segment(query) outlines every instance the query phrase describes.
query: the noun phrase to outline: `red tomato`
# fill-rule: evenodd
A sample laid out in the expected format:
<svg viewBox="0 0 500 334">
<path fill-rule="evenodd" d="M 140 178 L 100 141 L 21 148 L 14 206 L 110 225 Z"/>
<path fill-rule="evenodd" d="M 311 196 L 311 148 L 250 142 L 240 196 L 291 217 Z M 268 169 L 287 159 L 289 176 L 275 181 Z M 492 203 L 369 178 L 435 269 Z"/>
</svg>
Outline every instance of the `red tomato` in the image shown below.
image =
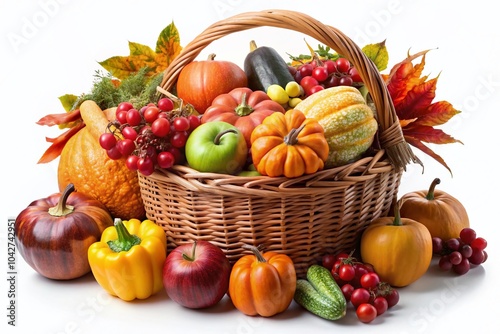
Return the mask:
<svg viewBox="0 0 500 334">
<path fill-rule="evenodd" d="M 339 278 L 346 282 L 348 282 L 352 280 L 355 276 L 355 270 L 353 266 L 349 264 L 342 264 L 339 268 L 339 273 L 338 271 L 339 277 Z"/>
<path fill-rule="evenodd" d="M 377 309 L 372 305 L 368 303 L 363 303 L 357 307 L 356 312 L 358 318 L 361 322 L 368 323 L 374 320 L 377 316 Z"/>
<path fill-rule="evenodd" d="M 379 296 L 374 299 L 373 304 L 377 311 L 377 316 L 382 314 L 386 312 L 388 308 L 388 302 L 385 297 Z"/>
<path fill-rule="evenodd" d="M 362 304 L 367 303 L 368 303 L 371 297 L 371 296 L 368 290 L 364 288 L 360 288 L 356 289 L 352 292 L 350 301 L 356 308 Z"/>
<path fill-rule="evenodd" d="M 370 272 L 372 273 L 367 273 L 362 276 L 361 275 L 360 282 L 361 286 L 367 289 L 372 289 L 376 288 L 380 281 L 379 276 L 375 273 Z"/>
</svg>

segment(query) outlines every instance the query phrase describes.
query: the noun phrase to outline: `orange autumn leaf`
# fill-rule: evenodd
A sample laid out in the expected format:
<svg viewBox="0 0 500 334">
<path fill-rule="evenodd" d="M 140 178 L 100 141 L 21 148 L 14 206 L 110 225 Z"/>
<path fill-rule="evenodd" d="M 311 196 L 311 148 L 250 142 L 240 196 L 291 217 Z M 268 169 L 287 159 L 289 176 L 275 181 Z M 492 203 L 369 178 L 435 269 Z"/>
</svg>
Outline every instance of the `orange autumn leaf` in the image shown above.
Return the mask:
<svg viewBox="0 0 500 334">
<path fill-rule="evenodd" d="M 442 130 L 433 127 L 444 124 L 461 111 L 454 109 L 452 104 L 446 101 L 434 102 L 436 91 L 438 77 L 430 79 L 426 76 L 422 75 L 425 64 L 425 55 L 430 50 L 426 50 L 413 55 L 408 54 L 407 58 L 393 67 L 388 75 L 384 75 L 385 80 L 399 120 L 405 140 L 411 145 L 417 148 L 437 161 L 451 172 L 444 159 L 423 143 L 439 144 L 458 143 L 462 143 L 460 141 L 447 134 Z M 421 57 L 421 62 L 414 66 L 413 61 Z"/>
<path fill-rule="evenodd" d="M 50 162 L 59 157 L 64 147 L 70 138 L 84 127 L 86 125 L 82 122 L 78 122 L 78 123 L 64 132 L 60 135 L 54 138 L 50 138 L 46 137 L 47 142 L 51 143 L 48 149 L 44 152 L 42 156 L 37 163 L 46 163 Z"/>
</svg>

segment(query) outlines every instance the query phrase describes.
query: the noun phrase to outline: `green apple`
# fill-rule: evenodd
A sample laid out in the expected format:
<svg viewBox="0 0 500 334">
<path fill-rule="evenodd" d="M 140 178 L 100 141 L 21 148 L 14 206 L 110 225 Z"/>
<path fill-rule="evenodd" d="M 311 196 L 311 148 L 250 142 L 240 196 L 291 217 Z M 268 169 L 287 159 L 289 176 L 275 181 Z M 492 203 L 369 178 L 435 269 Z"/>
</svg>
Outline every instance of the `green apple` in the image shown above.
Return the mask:
<svg viewBox="0 0 500 334">
<path fill-rule="evenodd" d="M 226 122 L 220 121 L 214 121 L 201 124 L 188 137 L 185 147 L 185 154 L 188 164 L 194 169 L 201 172 L 209 172 L 229 174 L 234 174 L 242 170 L 247 160 L 248 148 L 245 139 L 240 131 L 234 126 Z"/>
</svg>

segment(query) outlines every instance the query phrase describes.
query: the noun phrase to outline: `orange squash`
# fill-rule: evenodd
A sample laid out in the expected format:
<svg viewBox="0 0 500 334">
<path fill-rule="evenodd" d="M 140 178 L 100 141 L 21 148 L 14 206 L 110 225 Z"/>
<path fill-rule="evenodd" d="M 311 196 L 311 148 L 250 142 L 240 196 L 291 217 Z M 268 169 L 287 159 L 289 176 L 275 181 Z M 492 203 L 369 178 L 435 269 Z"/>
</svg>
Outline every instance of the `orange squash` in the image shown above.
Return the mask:
<svg viewBox="0 0 500 334">
<path fill-rule="evenodd" d="M 127 220 L 134 218 L 142 219 L 146 216 L 140 192 L 137 173 L 129 170 L 126 166 L 124 159 L 112 160 L 100 146 L 98 141 L 100 134 L 104 133 L 109 121 L 105 114 L 94 101 L 89 100 L 82 103 L 80 110 L 82 118 L 86 126 L 69 139 L 61 153 L 58 168 L 58 184 L 61 191 L 70 183 L 74 184 L 75 188 L 105 205 L 113 217 L 117 217 Z"/>
<path fill-rule="evenodd" d="M 234 88 L 247 87 L 247 77 L 244 71 L 235 62 L 215 60 L 215 54 L 210 54 L 207 60 L 199 61 L 194 61 L 186 65 L 179 74 L 176 85 L 177 96 L 185 102 L 190 104 L 195 108 L 198 113 L 203 114 L 211 104 L 214 98 L 221 94 L 229 93 Z"/>
<path fill-rule="evenodd" d="M 245 247 L 253 251 L 253 255 L 246 255 L 242 257 L 234 264 L 230 274 L 229 289 L 228 293 L 235 307 L 244 314 L 252 316 L 259 315 L 265 317 L 269 317 L 285 311 L 289 306 L 293 299 L 296 287 L 296 273 L 294 265 L 290 257 L 285 254 L 274 252 L 267 252 L 262 254 L 257 247 L 250 246 Z"/>
<path fill-rule="evenodd" d="M 265 118 L 261 124 L 256 126 L 251 135 L 251 152 L 253 163 L 260 174 L 273 177 L 284 176 L 291 178 L 314 173 L 324 168 L 324 164 L 328 156 L 329 151 L 329 147 L 325 137 L 323 127 L 315 120 L 306 118 L 304 114 L 300 111 L 295 109 L 290 109 L 284 114 L 276 112 Z"/>
<path fill-rule="evenodd" d="M 469 218 L 466 210 L 462 203 L 457 199 L 449 194 L 441 190 L 435 189 L 436 185 L 440 184 L 440 179 L 436 177 L 431 184 L 428 190 L 417 191 L 408 193 L 402 196 L 401 200 L 401 216 L 413 219 L 421 223 L 426 226 L 433 237 L 438 237 L 445 240 L 459 237 L 462 229 L 470 226 Z"/>
<path fill-rule="evenodd" d="M 395 204 L 394 207 L 395 212 L 394 217 L 381 217 L 373 220 L 363 233 L 361 237 L 360 246 L 360 250 L 362 261 L 372 265 L 382 281 L 384 281 L 395 287 L 404 287 L 414 282 L 426 273 L 430 265 L 432 257 L 432 238 L 426 227 L 422 224 L 412 219 L 400 217 L 399 205 Z"/>
</svg>

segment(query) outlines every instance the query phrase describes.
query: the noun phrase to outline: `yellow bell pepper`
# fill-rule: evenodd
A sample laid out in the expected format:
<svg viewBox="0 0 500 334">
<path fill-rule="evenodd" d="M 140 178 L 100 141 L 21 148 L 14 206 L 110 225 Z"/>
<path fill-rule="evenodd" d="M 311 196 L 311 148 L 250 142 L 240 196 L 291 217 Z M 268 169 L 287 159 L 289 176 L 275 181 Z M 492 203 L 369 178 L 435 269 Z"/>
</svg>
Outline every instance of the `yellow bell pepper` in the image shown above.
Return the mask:
<svg viewBox="0 0 500 334">
<path fill-rule="evenodd" d="M 89 263 L 93 274 L 97 282 L 109 293 L 126 301 L 137 299 L 145 299 L 158 292 L 163 288 L 163 280 L 162 275 L 163 267 L 166 257 L 166 236 L 163 229 L 150 220 L 141 221 L 137 219 L 132 219 L 125 221 L 115 217 L 114 225 L 105 229 L 101 236 L 101 240 L 92 244 L 88 250 Z"/>
</svg>

